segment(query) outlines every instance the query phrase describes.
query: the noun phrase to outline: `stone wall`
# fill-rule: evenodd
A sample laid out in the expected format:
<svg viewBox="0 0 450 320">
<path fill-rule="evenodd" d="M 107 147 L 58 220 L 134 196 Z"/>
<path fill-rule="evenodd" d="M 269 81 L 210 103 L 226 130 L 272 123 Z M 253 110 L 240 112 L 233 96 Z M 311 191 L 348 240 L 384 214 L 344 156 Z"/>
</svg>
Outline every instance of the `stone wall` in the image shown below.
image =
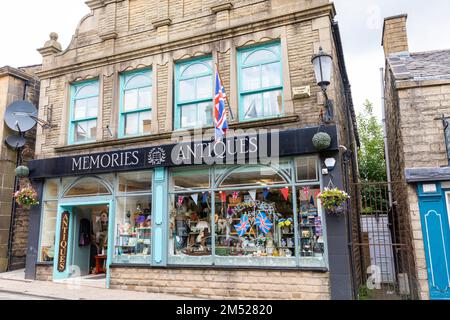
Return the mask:
<svg viewBox="0 0 450 320">
<path fill-rule="evenodd" d="M 112 150 L 125 144 L 132 147 L 173 142 L 170 135 L 173 129 L 173 78 L 174 66 L 177 61 L 193 57 L 211 54 L 218 63 L 236 120 L 231 122 L 231 128 L 254 127 L 299 128 L 318 124 L 322 100 L 319 88 L 315 82 L 311 59 L 320 47 L 336 56 L 331 30 L 331 20 L 334 15 L 334 8 L 325 0 L 303 1 L 284 0 L 260 1 L 243 0 L 231 2 L 233 6 L 222 9 L 215 8 L 216 1 L 190 1 L 179 4 L 169 1 L 168 12 L 158 13 L 158 19 L 165 15 L 171 20 L 167 26 L 155 27 L 143 7 L 150 4 L 152 0 L 125 0 L 105 6 L 101 5 L 101 1 L 92 1 L 93 13 L 82 21 L 69 48 L 61 54 L 53 55 L 45 53 L 43 70 L 39 74 L 42 80 L 42 88 L 40 117 L 46 119 L 51 111 L 53 129 L 38 128 L 36 150 L 37 158 L 73 155 L 83 152 Z M 276 121 L 256 121 L 250 125 L 238 122 L 238 107 L 236 51 L 241 47 L 275 40 L 280 41 L 282 50 L 285 115 Z M 118 85 L 120 72 L 152 66 L 155 81 L 152 136 L 138 138 L 118 139 Z M 100 78 L 101 96 L 97 142 L 75 147 L 67 145 L 70 83 L 91 78 Z M 342 115 L 344 106 L 340 91 L 342 86 L 336 57 L 334 80 L 336 85 L 329 91 L 336 104 L 340 134 L 352 128 L 347 128 Z M 118 35 L 99 43 L 98 36 L 102 30 L 96 29 L 108 19 L 116 20 L 114 32 Z M 312 96 L 305 98 L 292 98 L 293 87 L 310 86 Z M 169 36 L 164 40 L 158 40 L 154 33 L 165 33 L 160 28 L 167 28 Z M 109 6 L 116 6 L 116 15 L 109 16 Z M 187 10 L 200 4 L 201 8 L 195 13 Z M 228 20 L 225 26 L 215 21 Z M 108 125 L 113 133 L 113 138 L 106 129 Z M 122 17 L 127 12 L 127 18 Z"/>
<path fill-rule="evenodd" d="M 8 67 L 0 68 L 0 141 L 2 141 L 0 148 L 0 259 L 0 272 L 4 272 L 8 267 L 8 263 L 10 271 L 25 267 L 25 261 L 28 233 L 28 210 L 20 208 L 17 209 L 13 220 L 11 217 L 13 206 L 13 200 L 12 195 L 14 190 L 15 178 L 15 170 L 17 158 L 17 152 L 8 148 L 3 142 L 6 137 L 14 133 L 5 126 L 3 117 L 6 107 L 13 102 L 24 98 L 25 81 L 27 84 L 27 92 L 25 99 L 37 106 L 39 97 L 39 82 L 26 72 L 27 68 L 23 70 Z M 22 152 L 24 163 L 33 158 L 34 154 L 35 134 L 35 129 L 26 133 L 27 144 Z M 11 256 L 8 258 L 8 250 L 10 242 L 10 228 L 12 228 L 11 251 Z M 39 67 L 35 66 L 33 70 Z"/>
<path fill-rule="evenodd" d="M 247 270 L 176 269 L 142 268 L 123 268 L 114 266 L 111 270 L 111 288 L 142 291 L 156 293 L 178 294 L 193 297 L 213 299 L 236 299 L 244 297 L 251 299 L 283 299 L 306 300 L 323 300 L 330 299 L 328 273 L 295 271 Z"/>
<path fill-rule="evenodd" d="M 42 281 L 52 281 L 53 279 L 53 264 L 40 264 L 36 265 L 36 276 L 35 280 Z"/>
</svg>

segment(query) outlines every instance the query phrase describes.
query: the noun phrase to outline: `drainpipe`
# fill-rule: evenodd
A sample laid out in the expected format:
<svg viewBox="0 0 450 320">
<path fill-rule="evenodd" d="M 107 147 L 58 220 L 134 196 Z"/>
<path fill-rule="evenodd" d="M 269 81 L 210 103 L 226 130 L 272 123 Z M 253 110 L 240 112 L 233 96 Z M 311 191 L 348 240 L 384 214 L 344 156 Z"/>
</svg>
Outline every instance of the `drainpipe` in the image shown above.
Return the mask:
<svg viewBox="0 0 450 320">
<path fill-rule="evenodd" d="M 391 209 L 393 205 L 392 188 L 391 172 L 390 163 L 388 144 L 387 131 L 386 121 L 385 98 L 385 93 L 384 72 L 384 68 L 380 68 L 381 82 L 381 97 L 382 97 L 381 101 L 382 117 L 383 135 L 385 151 L 385 156 L 388 188 L 389 208 Z"/>
<path fill-rule="evenodd" d="M 17 207 L 14 197 L 12 201 L 11 213 L 9 233 L 8 243 L 7 262 L 7 271 L 11 271 L 12 257 L 13 243 L 13 239 L 15 224 L 16 211 Z M 21 159 L 21 148 L 16 150 L 16 167 L 20 165 Z M 23 101 L 25 101 L 27 97 L 27 92 L 29 83 L 25 80 L 24 85 Z M 16 176 L 14 180 L 13 192 L 17 191 L 19 187 L 19 178 Z"/>
</svg>

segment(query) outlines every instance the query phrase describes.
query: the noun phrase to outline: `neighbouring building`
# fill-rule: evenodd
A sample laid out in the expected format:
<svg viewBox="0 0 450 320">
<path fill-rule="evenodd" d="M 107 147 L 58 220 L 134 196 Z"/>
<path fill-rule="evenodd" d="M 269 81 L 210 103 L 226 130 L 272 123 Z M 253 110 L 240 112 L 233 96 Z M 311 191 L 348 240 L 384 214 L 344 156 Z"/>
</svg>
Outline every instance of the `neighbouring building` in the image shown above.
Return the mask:
<svg viewBox="0 0 450 320">
<path fill-rule="evenodd" d="M 424 52 L 409 52 L 406 23 L 407 19 L 406 14 L 385 19 L 383 37 L 383 42 L 386 58 L 385 87 L 385 106 L 389 153 L 393 184 L 393 195 L 397 205 L 398 227 L 398 243 L 411 243 L 410 260 L 400 262 L 414 266 L 418 293 L 421 299 L 450 299 L 450 217 L 449 213 L 450 195 L 450 169 L 449 165 L 450 153 L 450 129 L 448 120 L 450 116 L 450 50 L 443 50 Z"/>
<path fill-rule="evenodd" d="M 40 205 L 31 209 L 26 276 L 40 280 L 65 279 L 75 274 L 104 273 L 107 287 L 215 298 L 353 299 L 353 266 L 350 253 L 352 205 L 347 205 L 347 214 L 329 215 L 324 213 L 317 197 L 321 190 L 332 185 L 351 192 L 350 184 L 357 181 L 356 154 L 358 143 L 354 113 L 334 5 L 326 0 L 175 0 L 91 0 L 86 2 L 92 12 L 82 19 L 68 48 L 63 51 L 54 32 L 40 52 L 43 56 L 39 118 L 47 120 L 52 128 L 37 127 L 36 160 L 30 163 L 30 176 L 40 196 Z M 220 72 L 231 109 L 229 113 L 230 129 L 238 131 L 217 144 L 213 142 L 213 104 L 216 69 Z M 333 57 L 331 84 L 327 94 L 334 103 L 334 121 L 323 123 L 324 98 L 315 78 L 312 58 L 321 48 Z M 313 146 L 312 137 L 319 132 L 326 132 L 332 139 L 328 149 L 320 151 Z M 269 130 L 268 141 L 279 141 L 264 152 L 267 142 L 259 129 Z M 330 159 L 326 174 L 324 159 Z M 232 162 L 221 163 L 223 156 Z M 279 160 L 270 162 L 278 152 Z"/>
<path fill-rule="evenodd" d="M 0 179 L 1 183 L 0 188 L 0 272 L 24 268 L 27 248 L 28 232 L 28 210 L 23 208 L 17 207 L 12 199 L 12 195 L 18 184 L 14 172 L 17 165 L 18 151 L 9 147 L 4 142 L 7 137 L 11 135 L 18 134 L 13 132 L 5 125 L 4 120 L 5 109 L 13 102 L 21 100 L 26 100 L 37 106 L 39 97 L 39 82 L 34 73 L 39 70 L 40 66 L 35 66 L 16 68 L 6 66 L 0 68 Z M 25 163 L 33 157 L 34 149 L 34 145 L 35 131 L 31 131 L 26 134 L 27 139 L 27 143 L 21 151 Z"/>
</svg>

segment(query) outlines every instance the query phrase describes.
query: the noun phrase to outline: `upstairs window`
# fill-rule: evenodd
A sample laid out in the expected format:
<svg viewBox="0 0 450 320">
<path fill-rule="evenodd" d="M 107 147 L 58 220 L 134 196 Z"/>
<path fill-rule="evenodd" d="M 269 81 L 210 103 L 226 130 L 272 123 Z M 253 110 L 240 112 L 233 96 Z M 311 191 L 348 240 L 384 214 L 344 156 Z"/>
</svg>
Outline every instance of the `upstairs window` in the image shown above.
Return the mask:
<svg viewBox="0 0 450 320">
<path fill-rule="evenodd" d="M 119 137 L 124 137 L 144 135 L 151 133 L 152 107 L 152 101 L 153 97 L 152 90 L 152 70 L 143 70 L 145 71 L 134 72 L 130 72 L 122 74 L 120 80 L 121 85 L 120 110 Z"/>
<path fill-rule="evenodd" d="M 241 120 L 246 121 L 278 116 L 283 114 L 283 94 L 282 77 L 281 50 L 279 42 L 260 46 L 242 49 L 238 51 L 239 85 L 239 111 Z"/>
<path fill-rule="evenodd" d="M 97 79 L 93 81 L 88 81 L 81 83 L 73 84 L 71 87 L 70 121 L 69 138 L 69 144 L 74 144 L 91 142 L 96 140 L 97 128 L 97 122 L 99 102 L 99 83 Z"/>
<path fill-rule="evenodd" d="M 197 59 L 179 63 L 176 65 L 175 108 L 175 129 L 184 129 L 204 127 L 213 125 L 213 70 L 211 57 Z"/>
</svg>

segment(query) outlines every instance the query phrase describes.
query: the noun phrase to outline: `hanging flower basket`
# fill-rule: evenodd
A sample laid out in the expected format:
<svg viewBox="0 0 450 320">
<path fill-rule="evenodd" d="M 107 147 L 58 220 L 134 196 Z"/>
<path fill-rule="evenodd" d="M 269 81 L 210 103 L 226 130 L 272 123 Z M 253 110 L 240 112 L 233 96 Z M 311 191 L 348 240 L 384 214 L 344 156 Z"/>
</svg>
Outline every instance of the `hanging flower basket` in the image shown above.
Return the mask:
<svg viewBox="0 0 450 320">
<path fill-rule="evenodd" d="M 15 173 L 17 177 L 22 178 L 27 177 L 29 175 L 29 171 L 30 172 L 28 167 L 21 165 L 23 166 L 19 166 L 15 169 Z"/>
<path fill-rule="evenodd" d="M 324 132 L 319 132 L 315 134 L 312 139 L 313 146 L 318 150 L 324 150 L 330 147 L 331 145 L 332 138 L 331 137 L 328 133 Z"/>
<path fill-rule="evenodd" d="M 317 196 L 321 201 L 323 206 L 327 213 L 332 214 L 341 214 L 345 212 L 345 207 L 344 205 L 348 199 L 350 199 L 349 195 L 344 191 L 340 190 L 337 188 L 326 188 Z"/>
<path fill-rule="evenodd" d="M 37 193 L 33 187 L 29 184 L 16 191 L 13 195 L 15 199 L 17 204 L 21 206 L 28 207 L 36 205 L 39 205 L 38 197 Z"/>
</svg>

